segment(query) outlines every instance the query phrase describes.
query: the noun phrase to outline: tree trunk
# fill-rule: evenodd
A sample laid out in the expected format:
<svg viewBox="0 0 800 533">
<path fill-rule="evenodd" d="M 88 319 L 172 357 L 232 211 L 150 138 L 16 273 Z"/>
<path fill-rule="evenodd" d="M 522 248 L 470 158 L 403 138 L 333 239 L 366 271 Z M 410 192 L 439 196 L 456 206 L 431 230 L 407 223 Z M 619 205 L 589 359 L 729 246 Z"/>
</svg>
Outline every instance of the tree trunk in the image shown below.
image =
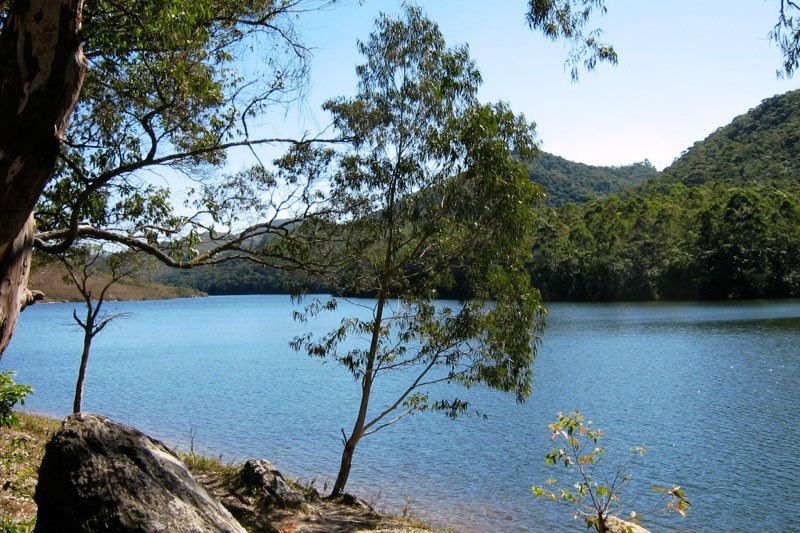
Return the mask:
<svg viewBox="0 0 800 533">
<path fill-rule="evenodd" d="M 33 217 L 31 214 L 27 222 L 15 239 L 5 243 L 0 243 L 0 271 L 3 275 L 0 279 L 0 358 L 9 341 L 17 320 L 20 310 L 33 299 L 27 287 L 34 236 L 34 228 Z"/>
<path fill-rule="evenodd" d="M 606 517 L 603 512 L 598 512 L 597 516 L 597 520 L 596 529 L 598 533 L 607 533 L 608 529 L 606 521 Z"/>
<path fill-rule="evenodd" d="M 73 408 L 73 413 L 77 413 L 81 412 L 81 408 L 84 385 L 91 346 L 92 338 L 93 324 L 91 320 L 91 310 L 87 315 L 87 319 L 85 326 L 83 349 L 76 386 Z"/>
<path fill-rule="evenodd" d="M 345 487 L 348 479 L 356 446 L 360 438 L 354 438 L 354 435 L 349 438 L 345 444 L 341 458 L 340 467 L 331 495 L 333 497 L 341 496 L 344 492 Z"/>
<path fill-rule="evenodd" d="M 39 196 L 53 174 L 67 120 L 77 101 L 85 70 L 79 34 L 83 0 L 11 0 L 7 19 L 3 21 L 0 36 L 0 281 L 2 288 L 0 307 L 0 356 L 10 340 L 20 308 L 20 295 L 26 295 L 27 275 L 30 264 L 31 247 L 27 243 L 32 238 L 33 224 L 32 213 Z"/>
<path fill-rule="evenodd" d="M 375 361 L 380 345 L 380 335 L 382 323 L 382 319 L 386 301 L 386 290 L 381 290 L 378 296 L 377 305 L 377 310 L 372 327 L 372 337 L 362 384 L 362 391 L 358 415 L 352 433 L 345 443 L 343 451 L 339 471 L 331 495 L 333 497 L 342 495 L 348 479 L 355 449 L 363 434 L 371 393 Z"/>
</svg>

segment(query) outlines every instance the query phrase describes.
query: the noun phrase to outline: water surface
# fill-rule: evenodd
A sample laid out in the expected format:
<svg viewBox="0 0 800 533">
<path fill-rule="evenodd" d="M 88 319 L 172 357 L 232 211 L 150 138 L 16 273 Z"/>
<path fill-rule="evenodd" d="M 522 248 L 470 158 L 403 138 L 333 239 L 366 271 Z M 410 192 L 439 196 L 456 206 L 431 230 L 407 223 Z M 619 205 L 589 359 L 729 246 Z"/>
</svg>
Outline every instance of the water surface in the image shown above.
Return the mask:
<svg viewBox="0 0 800 533">
<path fill-rule="evenodd" d="M 629 446 L 646 444 L 650 452 L 628 470 L 635 476 L 631 488 L 640 512 L 652 504 L 647 489 L 654 483 L 676 482 L 685 487 L 694 506 L 687 520 L 650 516 L 645 524 L 658 531 L 800 531 L 795 495 L 800 491 L 800 430 L 795 420 L 800 404 L 800 301 L 741 303 L 551 304 L 545 337 L 534 366 L 533 396 L 522 406 L 510 396 L 483 389 L 468 390 L 467 398 L 490 418 L 472 417 L 453 422 L 435 414 L 421 414 L 364 440 L 357 451 L 348 489 L 390 510 L 408 505 L 418 517 L 462 531 L 585 531 L 565 510 L 534 500 L 529 486 L 561 473 L 543 465 L 543 456 L 552 446 L 546 426 L 558 412 L 579 409 L 606 433 L 607 463 L 626 461 Z M 184 450 L 193 442 L 197 450 L 232 460 L 267 457 L 285 473 L 308 480 L 315 478 L 320 489 L 336 475 L 343 429 L 351 428 L 356 406 L 356 384 L 343 369 L 291 351 L 287 344 L 303 327 L 293 322 L 290 298 L 283 296 L 239 296 L 110 304 L 111 310 L 127 313 L 95 339 L 83 407 L 129 424 Z M 0 367 L 18 370 L 17 381 L 36 387 L 25 408 L 61 417 L 70 411 L 82 336 L 70 323 L 73 304 L 34 305 L 23 313 L 16 333 Z M 343 313 L 360 313 L 358 306 L 341 305 L 339 311 L 309 324 L 320 333 L 337 325 Z M 377 390 L 376 405 L 391 398 Z"/>
</svg>

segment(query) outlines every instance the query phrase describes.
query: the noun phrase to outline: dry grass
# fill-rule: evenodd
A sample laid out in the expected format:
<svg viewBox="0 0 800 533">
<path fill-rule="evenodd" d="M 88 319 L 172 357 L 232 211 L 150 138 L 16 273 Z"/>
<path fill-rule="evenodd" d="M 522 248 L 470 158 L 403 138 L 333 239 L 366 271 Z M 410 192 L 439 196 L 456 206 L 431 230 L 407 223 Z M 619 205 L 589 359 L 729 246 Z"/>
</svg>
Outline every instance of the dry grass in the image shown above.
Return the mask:
<svg viewBox="0 0 800 533">
<path fill-rule="evenodd" d="M 203 296 L 202 292 L 186 287 L 175 287 L 153 282 L 138 280 L 134 278 L 122 280 L 114 284 L 108 291 L 106 300 L 131 300 L 164 299 Z M 29 289 L 41 291 L 45 296 L 45 301 L 82 301 L 82 296 L 71 282 L 65 281 L 66 269 L 59 263 L 49 263 L 42 265 L 37 265 L 31 273 Z M 107 281 L 107 277 L 99 275 L 90 279 L 89 288 L 97 295 Z"/>
</svg>

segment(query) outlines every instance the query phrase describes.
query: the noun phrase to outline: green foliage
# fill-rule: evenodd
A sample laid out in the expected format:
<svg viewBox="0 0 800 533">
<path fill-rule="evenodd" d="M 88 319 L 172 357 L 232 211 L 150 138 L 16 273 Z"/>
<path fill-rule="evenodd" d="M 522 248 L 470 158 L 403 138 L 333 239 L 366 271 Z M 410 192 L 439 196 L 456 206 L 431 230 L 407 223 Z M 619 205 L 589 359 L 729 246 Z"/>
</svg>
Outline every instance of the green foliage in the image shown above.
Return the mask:
<svg viewBox="0 0 800 533">
<path fill-rule="evenodd" d="M 212 295 L 255 294 L 285 294 L 290 293 L 293 287 L 297 286 L 302 280 L 286 270 L 241 260 L 232 260 L 220 264 L 196 267 L 190 270 L 181 270 L 165 268 L 158 269 L 152 279 L 170 285 L 190 287 Z M 313 286 L 307 290 L 311 292 L 318 292 L 325 289 Z"/>
<path fill-rule="evenodd" d="M 598 12 L 602 15 L 606 14 L 605 0 L 528 0 L 527 20 L 530 27 L 541 32 L 553 41 L 563 40 L 571 45 L 565 65 L 570 69 L 573 82 L 578 79 L 579 69 L 593 70 L 598 62 L 606 62 L 616 65 L 618 58 L 613 46 L 598 41 L 603 32 L 598 28 L 588 30 L 587 26 L 592 19 L 593 13 Z M 775 72 L 780 77 L 784 76 L 792 77 L 800 62 L 800 4 L 791 0 L 780 0 L 777 22 L 769 33 L 769 39 L 779 47 L 783 60 L 781 67 Z"/>
<path fill-rule="evenodd" d="M 566 205 L 556 209 L 539 209 L 535 226 L 534 258 L 528 266 L 546 298 L 557 300 L 629 300 L 759 298 L 793 297 L 800 295 L 800 213 L 800 168 L 797 155 L 800 124 L 800 90 L 769 100 L 695 146 L 661 176 L 639 187 L 580 205 Z"/>
<path fill-rule="evenodd" d="M 783 56 L 783 60 L 782 69 L 777 69 L 777 75 L 780 77 L 784 75 L 791 77 L 800 65 L 800 4 L 791 0 L 781 0 L 778 20 L 769 35 L 770 39 L 776 43 L 779 47 Z"/>
<path fill-rule="evenodd" d="M 542 185 L 547 195 L 546 205 L 557 207 L 569 202 L 582 203 L 611 194 L 617 190 L 641 184 L 657 176 L 658 172 L 649 161 L 618 167 L 604 167 L 587 165 L 570 161 L 554 155 L 542 152 L 534 159 L 526 161 L 532 182 Z"/>
<path fill-rule="evenodd" d="M 437 383 L 455 383 L 468 387 L 482 384 L 515 394 L 520 402 L 530 394 L 531 368 L 543 310 L 524 266 L 530 251 L 531 206 L 542 198 L 541 190 L 530 182 L 524 165 L 513 155 L 531 156 L 535 149 L 532 124 L 511 112 L 505 104 L 480 104 L 476 97 L 480 75 L 464 46 L 447 48 L 437 26 L 417 8 L 408 7 L 402 19 L 380 18 L 370 38 L 358 45 L 367 62 L 357 67 L 358 91 L 354 98 L 338 98 L 325 103 L 340 134 L 350 142 L 336 150 L 305 147 L 291 151 L 280 163 L 287 173 L 322 172 L 331 181 L 330 195 L 343 212 L 298 230 L 326 236 L 312 254 L 330 257 L 334 266 L 322 280 L 337 294 L 370 294 L 375 298 L 369 318 L 343 318 L 340 327 L 317 339 L 311 334 L 295 339 L 293 346 L 314 356 L 332 359 L 347 369 L 361 384 L 362 398 L 353 431 L 346 441 L 343 465 L 333 493 L 343 490 L 349 470 L 349 460 L 359 439 L 409 414 L 436 409 L 454 417 L 468 409 L 463 399 L 435 399 L 429 389 Z M 377 377 L 394 373 L 409 384 L 395 401 L 374 411 L 369 408 L 370 392 Z M 469 290 L 460 305 L 437 305 L 438 289 L 454 286 L 459 275 Z M 335 305 L 314 301 L 300 318 L 304 320 Z"/>
<path fill-rule="evenodd" d="M 537 237 L 530 269 L 547 299 L 568 300 L 723 299 L 728 298 L 789 297 L 800 295 L 800 234 L 796 231 L 800 224 L 800 187 L 796 184 L 768 184 L 737 187 L 715 182 L 692 188 L 676 184 L 655 193 L 641 192 L 611 197 L 584 205 L 541 210 L 536 224 Z"/>
<path fill-rule="evenodd" d="M 15 373 L 12 371 L 4 371 L 0 373 L 0 427 L 16 426 L 20 423 L 13 411 L 15 404 L 24 405 L 24 401 L 25 397 L 32 393 L 32 387 L 27 385 L 16 384 L 12 377 Z"/>
<path fill-rule="evenodd" d="M 622 495 L 623 490 L 632 478 L 626 471 L 635 459 L 643 456 L 647 450 L 643 447 L 631 448 L 634 459 L 612 472 L 607 480 L 601 478 L 597 469 L 605 457 L 606 450 L 600 443 L 604 432 L 592 428 L 580 412 L 575 411 L 566 415 L 559 413 L 558 420 L 548 426 L 552 432 L 551 440 L 560 444 L 545 455 L 545 464 L 555 466 L 562 465 L 577 481 L 570 485 L 560 484 L 558 480 L 550 478 L 543 485 L 531 487 L 532 493 L 538 498 L 567 505 L 573 509 L 576 516 L 583 519 L 588 527 L 602 533 L 609 530 L 609 526 L 625 511 Z M 667 499 L 663 509 L 685 516 L 691 505 L 680 486 L 662 487 L 653 487 L 655 492 L 665 495 Z M 628 519 L 637 523 L 641 514 L 631 511 Z"/>
<path fill-rule="evenodd" d="M 800 181 L 800 160 L 797 156 L 800 151 L 800 89 L 764 100 L 760 105 L 746 113 L 735 118 L 730 124 L 720 128 L 705 139 L 696 143 L 668 168 L 663 171 L 663 177 L 655 182 L 673 183 L 679 181 L 688 186 L 694 186 L 716 181 L 739 185 L 755 182 L 778 181 Z"/>
<path fill-rule="evenodd" d="M 573 81 L 577 81 L 580 67 L 590 71 L 594 69 L 598 61 L 617 65 L 618 58 L 613 46 L 598 41 L 602 31 L 598 29 L 587 30 L 586 27 L 595 9 L 604 15 L 606 11 L 604 0 L 529 0 L 527 18 L 530 27 L 539 31 L 552 40 L 562 40 L 571 43 L 571 49 L 565 64 L 570 70 Z"/>
<path fill-rule="evenodd" d="M 215 248 L 235 252 L 246 238 L 278 232 L 275 218 L 279 210 L 283 219 L 300 218 L 313 202 L 308 184 L 283 184 L 280 200 L 274 193 L 279 184 L 260 162 L 256 148 L 273 140 L 251 135 L 251 121 L 296 99 L 306 79 L 308 54 L 295 33 L 296 14 L 327 4 L 326 0 L 263 2 L 252 0 L 161 0 L 131 4 L 102 0 L 86 4 L 84 19 L 85 52 L 89 66 L 77 106 L 70 122 L 56 174 L 37 207 L 38 248 L 49 253 L 63 253 L 76 239 L 89 238 L 115 242 L 150 253 L 169 265 L 186 267 L 220 258 L 208 249 L 201 257 L 196 247 L 200 233 L 212 235 Z M 229 150 L 249 146 L 256 166 L 228 176 L 224 171 Z M 180 174 L 191 178 L 191 184 L 180 183 Z"/>
</svg>

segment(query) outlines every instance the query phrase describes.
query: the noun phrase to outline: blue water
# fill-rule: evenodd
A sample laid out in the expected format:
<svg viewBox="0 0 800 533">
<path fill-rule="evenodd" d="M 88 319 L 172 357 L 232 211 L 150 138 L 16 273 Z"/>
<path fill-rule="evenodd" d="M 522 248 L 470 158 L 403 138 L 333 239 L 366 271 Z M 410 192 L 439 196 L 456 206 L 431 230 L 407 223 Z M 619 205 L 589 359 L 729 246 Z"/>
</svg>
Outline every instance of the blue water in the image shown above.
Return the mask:
<svg viewBox="0 0 800 533">
<path fill-rule="evenodd" d="M 464 393 L 489 419 L 474 417 L 453 421 L 426 412 L 364 439 L 357 451 L 348 489 L 390 511 L 409 505 L 415 516 L 461 531 L 584 531 L 568 510 L 533 499 L 529 486 L 552 476 L 567 480 L 560 471 L 543 465 L 543 456 L 552 446 L 546 425 L 561 411 L 579 409 L 606 433 L 607 464 L 626 462 L 630 446 L 646 444 L 650 451 L 628 470 L 634 477 L 628 497 L 640 514 L 654 504 L 648 490 L 653 483 L 680 483 L 694 505 L 687 519 L 649 515 L 644 524 L 656 531 L 800 531 L 796 497 L 800 490 L 800 426 L 796 421 L 800 400 L 800 301 L 717 304 L 551 304 L 544 341 L 534 366 L 533 396 L 522 406 L 510 396 L 478 388 Z M 356 384 L 343 369 L 291 351 L 286 345 L 304 327 L 292 322 L 290 299 L 283 296 L 237 296 L 163 301 L 110 303 L 111 310 L 128 313 L 96 338 L 89 367 L 83 407 L 132 425 L 186 451 L 194 435 L 194 449 L 230 460 L 267 457 L 285 473 L 308 481 L 315 477 L 319 488 L 336 476 L 342 429 L 350 430 L 355 412 Z M 25 408 L 61 417 L 70 411 L 82 336 L 70 323 L 73 304 L 34 305 L 23 313 L 16 333 L 0 367 L 18 370 L 17 381 L 36 387 Z M 343 304 L 339 311 L 309 324 L 320 333 L 338 323 L 342 313 L 362 312 Z M 390 399 L 378 389 L 375 406 Z"/>
</svg>

